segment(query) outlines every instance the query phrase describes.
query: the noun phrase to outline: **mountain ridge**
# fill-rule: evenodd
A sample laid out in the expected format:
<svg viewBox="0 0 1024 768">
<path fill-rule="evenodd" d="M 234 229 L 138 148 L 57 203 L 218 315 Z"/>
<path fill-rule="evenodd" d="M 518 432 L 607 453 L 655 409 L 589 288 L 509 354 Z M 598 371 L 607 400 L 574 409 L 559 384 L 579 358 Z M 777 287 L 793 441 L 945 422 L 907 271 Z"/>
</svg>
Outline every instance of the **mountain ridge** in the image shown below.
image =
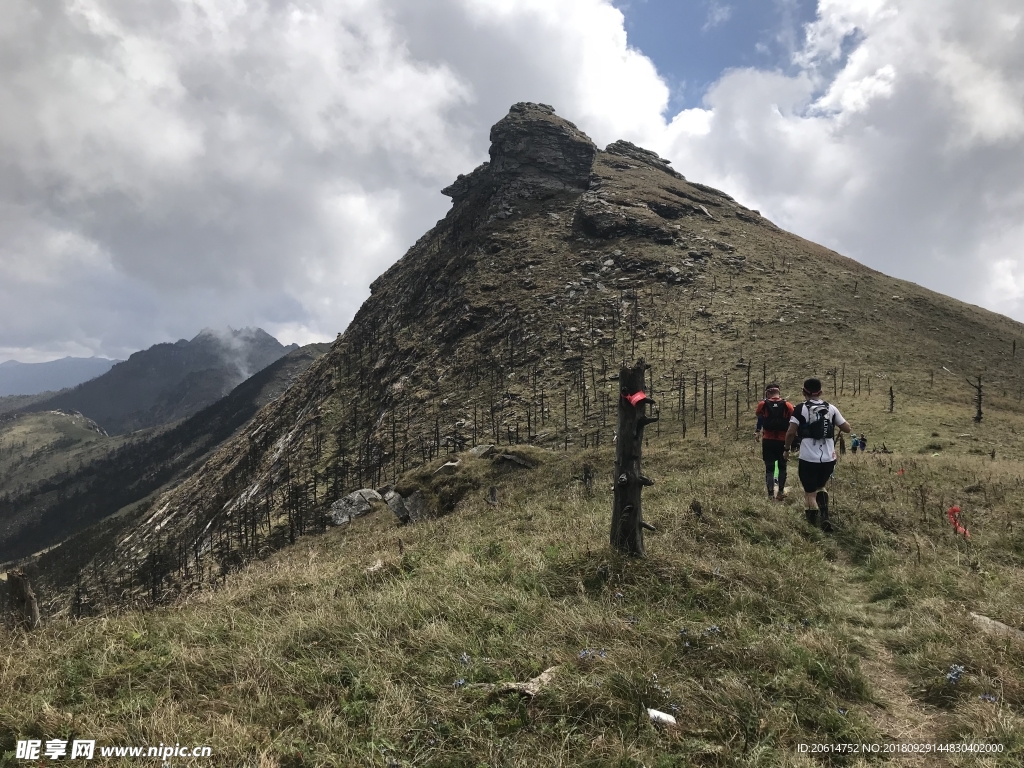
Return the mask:
<svg viewBox="0 0 1024 768">
<path fill-rule="evenodd" d="M 98 548 L 97 537 L 112 526 L 103 522 L 128 507 L 137 506 L 161 487 L 181 481 L 181 477 L 202 464 L 203 458 L 246 422 L 264 404 L 274 399 L 296 376 L 328 349 L 326 345 L 310 344 L 288 353 L 234 388 L 229 394 L 176 424 L 151 429 L 133 435 L 109 438 L 111 449 L 104 455 L 91 457 L 75 469 L 69 468 L 38 480 L 26 489 L 4 488 L 0 498 L 0 562 L 20 558 L 71 537 L 71 541 L 43 556 L 55 572 L 53 581 L 60 581 L 69 563 Z M 0 415 L 0 451 L 9 440 L 3 425 L 49 416 L 48 422 L 75 422 L 79 432 L 87 429 L 104 434 L 99 426 L 77 413 L 45 412 Z M 0 470 L 5 466 L 0 452 Z M 96 528 L 82 532 L 89 524 Z"/>
<path fill-rule="evenodd" d="M 24 363 L 14 360 L 0 361 L 0 397 L 21 395 L 26 396 L 37 395 L 44 392 L 54 392 L 78 385 L 105 373 L 120 360 L 95 357 L 83 358 L 67 356 L 61 359 L 40 363 Z"/>
<path fill-rule="evenodd" d="M 282 396 L 259 411 L 246 432 L 217 450 L 201 468 L 161 499 L 155 515 L 97 559 L 92 567 L 133 592 L 155 598 L 225 572 L 307 531 L 323 530 L 325 506 L 350 490 L 396 481 L 408 468 L 479 442 L 529 442 L 552 448 L 612 442 L 618 393 L 613 380 L 620 362 L 642 356 L 652 364 L 650 391 L 662 404 L 666 426 L 703 402 L 713 419 L 736 415 L 768 378 L 794 382 L 816 372 L 838 392 L 895 386 L 900 398 L 929 397 L 928 371 L 982 372 L 989 378 L 994 406 L 1012 409 L 1023 384 L 1019 370 L 1005 367 L 1004 358 L 1022 325 L 888 276 L 785 231 L 720 191 L 688 181 L 654 153 L 619 141 L 602 150 L 546 105 L 517 104 L 491 131 L 490 160 L 443 190 L 454 200 L 450 212 L 371 285 L 371 294 L 344 333 Z"/>
<path fill-rule="evenodd" d="M 102 375 L 78 385 L 73 389 L 33 403 L 25 411 L 55 410 L 76 410 L 97 421 L 111 434 L 122 434 L 171 422 L 189 416 L 225 395 L 236 385 L 298 346 L 293 344 L 286 347 L 260 328 L 245 328 L 223 332 L 205 328 L 190 340 L 182 339 L 172 343 L 161 343 L 134 353 Z"/>
</svg>

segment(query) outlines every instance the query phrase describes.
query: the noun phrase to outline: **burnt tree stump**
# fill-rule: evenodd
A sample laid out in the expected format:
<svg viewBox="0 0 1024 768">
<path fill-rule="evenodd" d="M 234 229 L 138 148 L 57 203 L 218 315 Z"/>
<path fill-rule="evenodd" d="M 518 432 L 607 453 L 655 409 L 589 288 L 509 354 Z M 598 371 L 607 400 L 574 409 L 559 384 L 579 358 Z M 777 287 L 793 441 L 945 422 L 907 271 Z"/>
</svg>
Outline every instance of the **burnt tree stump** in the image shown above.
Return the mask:
<svg viewBox="0 0 1024 768">
<path fill-rule="evenodd" d="M 21 570 L 7 571 L 7 579 L 12 609 L 20 616 L 20 623 L 27 629 L 34 629 L 40 625 L 41 619 L 37 600 L 27 578 Z"/>
<path fill-rule="evenodd" d="M 646 406 L 655 402 L 645 394 L 645 372 L 648 367 L 641 358 L 632 368 L 621 367 L 619 376 L 620 392 L 614 474 L 614 498 L 610 540 L 613 548 L 625 554 L 642 558 L 645 553 L 643 530 L 653 528 L 642 520 L 641 493 L 643 487 L 653 485 L 653 481 L 643 475 L 641 469 L 641 457 L 644 429 L 648 424 L 658 421 L 658 417 L 646 416 Z"/>
<path fill-rule="evenodd" d="M 976 413 L 972 420 L 976 423 L 980 423 L 983 418 L 982 404 L 983 398 L 983 389 L 980 374 L 977 378 L 977 385 L 967 379 L 967 383 L 975 390 Z"/>
</svg>

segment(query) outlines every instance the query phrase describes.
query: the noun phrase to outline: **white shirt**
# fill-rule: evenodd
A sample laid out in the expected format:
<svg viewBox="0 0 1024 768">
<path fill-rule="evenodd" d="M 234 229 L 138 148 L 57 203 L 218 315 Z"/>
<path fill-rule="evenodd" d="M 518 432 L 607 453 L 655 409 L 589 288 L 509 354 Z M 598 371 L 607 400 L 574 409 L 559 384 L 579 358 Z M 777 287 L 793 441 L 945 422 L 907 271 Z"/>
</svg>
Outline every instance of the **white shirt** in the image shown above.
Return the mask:
<svg viewBox="0 0 1024 768">
<path fill-rule="evenodd" d="M 836 460 L 836 456 L 834 439 L 824 439 L 818 440 L 806 437 L 801 439 L 799 460 L 815 463 L 824 463 Z M 795 408 L 791 423 L 799 425 L 801 422 L 797 415 L 801 415 L 805 423 L 809 416 L 806 403 L 802 403 Z M 845 419 L 834 405 L 829 404 L 829 416 L 834 426 L 838 427 L 846 423 Z M 825 402 L 819 399 L 808 401 L 814 404 L 821 404 Z"/>
</svg>

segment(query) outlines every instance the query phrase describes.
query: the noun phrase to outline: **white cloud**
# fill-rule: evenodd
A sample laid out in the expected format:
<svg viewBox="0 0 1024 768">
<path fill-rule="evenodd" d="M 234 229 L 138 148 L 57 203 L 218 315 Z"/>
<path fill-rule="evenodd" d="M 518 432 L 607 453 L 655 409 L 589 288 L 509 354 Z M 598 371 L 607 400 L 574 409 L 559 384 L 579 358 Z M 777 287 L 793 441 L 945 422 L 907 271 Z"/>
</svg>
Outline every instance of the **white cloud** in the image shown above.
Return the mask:
<svg viewBox="0 0 1024 768">
<path fill-rule="evenodd" d="M 1024 317 L 1024 181 L 1024 23 L 1016 0 L 823 0 L 789 71 L 730 70 L 711 88 L 702 107 L 664 119 L 670 91 L 649 59 L 629 45 L 621 13 L 606 0 L 308 0 L 300 5 L 266 0 L 78 0 L 64 4 L 9 0 L 0 27 L 0 353 L 61 356 L 71 349 L 120 356 L 157 341 L 193 335 L 201 327 L 260 325 L 288 340 L 333 339 L 368 293 L 368 284 L 442 215 L 450 203 L 437 191 L 486 158 L 488 128 L 517 100 L 548 102 L 602 145 L 621 137 L 658 150 L 689 178 L 720 186 L 788 228 L 880 269 Z"/>
<path fill-rule="evenodd" d="M 770 73 L 747 69 L 726 73 L 705 98 L 711 111 L 710 130 L 701 136 L 667 137 L 660 149 L 688 176 L 723 186 L 785 227 L 886 272 L 1024 318 L 1024 231 L 1018 222 L 1024 221 L 1024 37 L 1018 4 L 1009 0 L 980 4 L 963 1 L 820 0 L 818 19 L 807 28 L 806 45 L 794 55 L 795 74 Z"/>
<path fill-rule="evenodd" d="M 716 0 L 712 0 L 709 4 L 705 23 L 701 30 L 705 32 L 721 25 L 728 21 L 732 15 L 732 7 L 728 5 L 722 5 Z"/>
<path fill-rule="evenodd" d="M 437 191 L 486 157 L 488 128 L 517 100 L 548 101 L 602 141 L 649 136 L 659 125 L 669 92 L 648 59 L 628 47 L 621 13 L 602 0 L 496 2 L 480 0 L 311 0 L 300 5 L 260 0 L 144 0 L 134 3 L 92 0 L 45 4 L 10 0 L 0 30 L 0 160 L 6 169 L 0 183 L 0 348 L 63 351 L 69 342 L 118 356 L 163 339 L 191 336 L 200 326 L 261 325 L 303 338 L 334 338 L 368 293 L 368 284 L 445 211 L 450 202 Z"/>
</svg>

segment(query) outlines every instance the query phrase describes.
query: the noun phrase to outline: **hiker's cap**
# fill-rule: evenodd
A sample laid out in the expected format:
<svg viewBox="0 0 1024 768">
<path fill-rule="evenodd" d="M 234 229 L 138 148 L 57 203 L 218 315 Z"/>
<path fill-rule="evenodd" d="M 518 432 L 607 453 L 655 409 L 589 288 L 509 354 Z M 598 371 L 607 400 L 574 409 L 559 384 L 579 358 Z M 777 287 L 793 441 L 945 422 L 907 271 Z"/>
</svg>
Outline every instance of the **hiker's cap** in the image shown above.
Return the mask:
<svg viewBox="0 0 1024 768">
<path fill-rule="evenodd" d="M 810 395 L 819 394 L 822 390 L 822 384 L 820 380 L 816 378 L 810 378 L 804 381 L 803 388 L 804 392 Z"/>
</svg>

